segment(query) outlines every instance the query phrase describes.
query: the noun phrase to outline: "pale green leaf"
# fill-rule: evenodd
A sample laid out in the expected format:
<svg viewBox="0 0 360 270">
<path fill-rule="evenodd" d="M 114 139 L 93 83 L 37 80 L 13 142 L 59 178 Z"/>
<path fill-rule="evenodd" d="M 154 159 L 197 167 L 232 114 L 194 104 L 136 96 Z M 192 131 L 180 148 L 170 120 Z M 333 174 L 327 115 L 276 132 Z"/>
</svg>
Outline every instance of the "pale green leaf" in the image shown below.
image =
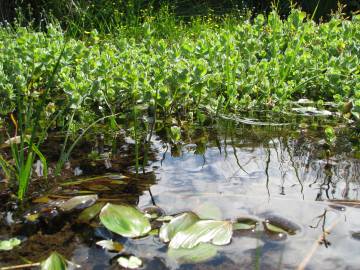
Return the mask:
<svg viewBox="0 0 360 270">
<path fill-rule="evenodd" d="M 225 245 L 230 243 L 232 235 L 232 223 L 228 221 L 202 220 L 200 220 L 183 231 L 177 232 L 170 242 L 169 246 L 172 248 L 192 248 L 196 246 L 201 243 L 205 243 L 210 242 L 216 245 Z"/>
<path fill-rule="evenodd" d="M 57 252 L 53 252 L 45 261 L 41 262 L 41 270 L 66 270 L 68 269 L 67 265 L 67 261 L 58 253 Z"/>
<path fill-rule="evenodd" d="M 102 246 L 101 247 L 110 251 L 114 251 L 121 252 L 119 251 L 123 250 L 123 245 L 121 243 L 112 241 L 113 240 L 102 240 L 95 243 L 100 246 Z"/>
<path fill-rule="evenodd" d="M 256 226 L 244 223 L 234 223 L 233 226 L 233 230 L 248 230 L 256 228 L 254 227 Z"/>
<path fill-rule="evenodd" d="M 287 234 L 287 231 L 284 229 L 278 226 L 272 224 L 268 222 L 264 222 L 264 225 L 267 230 L 273 233 L 282 233 Z"/>
<path fill-rule="evenodd" d="M 119 205 L 108 203 L 102 209 L 100 213 L 100 219 L 102 224 L 109 230 L 125 237 L 137 237 L 142 236 L 146 234 L 151 230 L 151 226 L 149 220 L 145 217 L 143 213 L 131 206 Z"/>
<path fill-rule="evenodd" d="M 195 214 L 191 212 L 186 212 L 175 217 L 168 223 L 163 224 L 160 230 L 160 232 L 159 236 L 161 240 L 165 242 L 169 242 L 174 236 L 177 232 L 182 231 L 186 229 L 190 226 L 192 225 L 199 220 L 199 217 Z"/>
<path fill-rule="evenodd" d="M 83 222 L 85 223 L 90 221 L 97 215 L 98 215 L 102 208 L 105 204 L 104 202 L 99 202 L 101 203 L 97 203 L 86 209 L 82 211 L 80 215 L 78 216 L 77 221 L 79 222 Z"/>
<path fill-rule="evenodd" d="M 12 239 L 0 241 L 0 250 L 6 251 L 11 250 L 16 246 L 20 245 L 21 242 L 22 241 L 17 238 L 10 238 Z"/>
<path fill-rule="evenodd" d="M 125 267 L 123 268 L 134 269 L 139 268 L 142 264 L 142 260 L 134 256 L 130 256 L 130 258 L 122 257 L 118 258 L 118 260 L 117 260 L 120 266 Z"/>
<path fill-rule="evenodd" d="M 89 206 L 95 203 L 98 198 L 98 195 L 94 194 L 96 195 L 91 195 L 77 196 L 70 199 L 66 201 L 60 205 L 58 206 L 64 211 L 70 211 L 77 208 L 84 208 Z"/>
</svg>

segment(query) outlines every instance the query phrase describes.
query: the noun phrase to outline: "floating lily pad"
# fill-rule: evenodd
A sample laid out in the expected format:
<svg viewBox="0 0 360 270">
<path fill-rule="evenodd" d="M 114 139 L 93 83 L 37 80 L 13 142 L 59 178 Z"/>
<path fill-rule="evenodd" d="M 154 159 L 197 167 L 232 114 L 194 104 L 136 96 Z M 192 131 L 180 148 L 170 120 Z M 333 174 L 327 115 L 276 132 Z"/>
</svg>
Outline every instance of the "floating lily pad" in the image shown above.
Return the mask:
<svg viewBox="0 0 360 270">
<path fill-rule="evenodd" d="M 122 257 L 118 258 L 117 263 L 118 261 L 119 265 L 125 268 L 131 269 L 135 269 L 141 267 L 142 263 L 141 259 L 140 259 L 135 256 L 131 256 L 129 258 L 125 257 Z"/>
<path fill-rule="evenodd" d="M 137 237 L 142 236 L 146 234 L 151 230 L 151 226 L 148 219 L 144 215 L 144 214 L 135 208 L 131 206 L 119 205 L 108 203 L 102 209 L 100 213 L 100 219 L 102 224 L 109 230 L 125 237 Z"/>
<path fill-rule="evenodd" d="M 198 263 L 207 261 L 212 258 L 216 256 L 217 252 L 217 247 L 211 244 L 202 243 L 197 246 L 193 248 L 189 249 L 185 249 L 181 248 L 179 249 L 169 248 L 168 253 L 167 253 L 169 257 L 175 260 L 179 263 Z"/>
<path fill-rule="evenodd" d="M 201 243 L 205 243 L 210 242 L 215 245 L 225 245 L 230 243 L 233 231 L 232 228 L 232 223 L 229 221 L 202 220 L 200 220 L 183 231 L 179 231 L 175 235 L 170 242 L 169 247 L 174 248 L 192 248 L 196 246 Z"/>
<path fill-rule="evenodd" d="M 81 212 L 81 213 L 78 217 L 77 221 L 79 222 L 83 222 L 85 223 L 90 221 L 98 215 L 102 208 L 105 204 L 104 202 L 99 202 L 101 203 L 97 203 L 86 209 Z"/>
<path fill-rule="evenodd" d="M 86 195 L 82 196 L 77 196 L 70 199 L 61 204 L 60 207 L 63 211 L 70 211 L 76 209 L 83 209 L 90 206 L 95 203 L 98 198 L 98 196 L 96 195 Z"/>
<path fill-rule="evenodd" d="M 102 240 L 95 243 L 100 246 L 102 246 L 101 247 L 110 251 L 114 251 L 121 252 L 119 251 L 123 250 L 123 245 L 121 243 L 112 241 L 113 240 Z"/>
<path fill-rule="evenodd" d="M 199 217 L 194 213 L 190 212 L 186 212 L 175 217 L 168 223 L 162 225 L 159 236 L 161 240 L 165 242 L 169 242 L 174 236 L 177 233 L 186 229 L 198 221 L 199 221 Z"/>
<path fill-rule="evenodd" d="M 12 238 L 8 240 L 4 240 L 0 241 L 0 250 L 6 251 L 11 250 L 15 247 L 21 244 L 21 240 L 20 240 L 17 238 Z"/>
</svg>

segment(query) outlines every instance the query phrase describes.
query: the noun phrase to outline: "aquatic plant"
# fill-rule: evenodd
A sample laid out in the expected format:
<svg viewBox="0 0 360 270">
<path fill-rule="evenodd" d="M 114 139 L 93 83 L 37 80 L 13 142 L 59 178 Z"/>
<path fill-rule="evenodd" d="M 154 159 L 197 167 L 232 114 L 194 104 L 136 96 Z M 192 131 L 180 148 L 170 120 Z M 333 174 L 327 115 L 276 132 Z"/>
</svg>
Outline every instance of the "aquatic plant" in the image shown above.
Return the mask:
<svg viewBox="0 0 360 270">
<path fill-rule="evenodd" d="M 54 24 L 48 24 L 45 32 L 39 32 L 29 27 L 0 26 L 0 118 L 6 118 L 10 137 L 20 136 L 20 144 L 12 144 L 12 154 L 15 160 L 16 170 L 10 169 L 8 161 L 1 157 L 0 162 L 8 175 L 16 173 L 19 184 L 18 198 L 23 198 L 28 184 L 31 168 L 36 156 L 46 165 L 46 157 L 41 155 L 40 143 L 45 139 L 47 130 L 52 129 L 64 131 L 65 137 L 56 171 L 58 175 L 76 145 L 83 137 L 83 132 L 77 133 L 81 129 L 87 131 L 102 121 L 117 129 L 124 127 L 135 141 L 135 170 L 139 171 L 140 161 L 145 168 L 151 136 L 159 122 L 165 122 L 170 129 L 174 142 L 179 140 L 178 131 L 182 130 L 178 119 L 183 118 L 203 123 L 206 115 L 215 112 L 215 116 L 237 114 L 245 110 L 262 110 L 287 111 L 300 99 L 312 100 L 316 104 L 331 102 L 338 105 L 339 110 L 351 100 L 353 105 L 350 120 L 358 118 L 360 80 L 359 35 L 360 15 L 355 15 L 348 21 L 338 14 L 333 16 L 329 22 L 317 24 L 301 10 L 293 9 L 286 19 L 282 19 L 275 10 L 266 15 L 259 15 L 252 19 L 248 16 L 237 17 L 233 16 L 197 18 L 181 24 L 169 23 L 172 14 L 164 12 L 163 19 L 154 23 L 154 18 L 145 16 L 143 21 L 136 23 L 136 34 L 119 29 L 106 37 L 95 29 L 83 33 L 81 39 L 70 38 L 64 48 L 67 33 Z M 127 123 L 120 125 L 116 122 L 119 115 Z M 146 116 L 155 118 L 150 127 Z M 173 34 L 168 38 L 161 32 L 165 30 Z M 146 148 L 142 156 L 142 144 Z M 199 146 L 199 154 L 205 149 Z"/>
</svg>

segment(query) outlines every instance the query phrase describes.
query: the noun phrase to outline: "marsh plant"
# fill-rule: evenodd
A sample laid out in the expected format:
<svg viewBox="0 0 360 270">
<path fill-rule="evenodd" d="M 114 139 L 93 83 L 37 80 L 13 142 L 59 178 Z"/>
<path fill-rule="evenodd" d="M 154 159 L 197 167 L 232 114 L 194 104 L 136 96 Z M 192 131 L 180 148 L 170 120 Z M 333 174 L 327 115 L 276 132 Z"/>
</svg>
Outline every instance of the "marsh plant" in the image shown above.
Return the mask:
<svg viewBox="0 0 360 270">
<path fill-rule="evenodd" d="M 39 146 L 46 137 L 46 133 L 49 128 L 65 131 L 66 135 L 56 172 L 60 171 L 64 163 L 68 160 L 76 142 L 80 140 L 81 136 L 71 139 L 70 135 L 75 134 L 81 128 L 88 130 L 101 120 L 110 125 L 118 128 L 115 117 L 120 115 L 131 122 L 130 132 L 135 142 L 135 169 L 139 172 L 141 147 L 142 141 L 147 149 L 157 121 L 167 121 L 173 126 L 170 119 L 182 118 L 200 121 L 209 112 L 237 114 L 245 110 L 264 110 L 287 111 L 296 100 L 307 99 L 319 103 L 331 102 L 340 109 L 351 100 L 354 105 L 349 114 L 350 119 L 357 119 L 360 95 L 360 66 L 359 51 L 360 15 L 355 15 L 350 19 L 345 19 L 339 14 L 334 15 L 329 22 L 318 24 L 302 11 L 294 8 L 286 19 L 282 19 L 275 10 L 266 15 L 259 15 L 251 19 L 251 15 L 194 18 L 176 24 L 170 12 L 164 8 L 158 16 L 145 16 L 132 27 L 132 31 L 120 27 L 107 36 L 96 30 L 82 31 L 80 40 L 73 38 L 56 23 L 47 25 L 45 31 L 39 32 L 30 27 L 0 26 L 0 114 L 3 120 L 6 116 L 9 137 L 19 136 L 21 144 L 12 144 L 12 155 L 15 160 L 15 169 L 5 169 L 14 172 L 19 182 L 19 198 L 23 198 L 30 176 L 30 170 L 36 156 L 45 161 Z M 154 118 L 153 124 L 145 123 L 145 115 Z M 8 168 L 9 162 L 2 158 L 1 165 Z"/>
</svg>

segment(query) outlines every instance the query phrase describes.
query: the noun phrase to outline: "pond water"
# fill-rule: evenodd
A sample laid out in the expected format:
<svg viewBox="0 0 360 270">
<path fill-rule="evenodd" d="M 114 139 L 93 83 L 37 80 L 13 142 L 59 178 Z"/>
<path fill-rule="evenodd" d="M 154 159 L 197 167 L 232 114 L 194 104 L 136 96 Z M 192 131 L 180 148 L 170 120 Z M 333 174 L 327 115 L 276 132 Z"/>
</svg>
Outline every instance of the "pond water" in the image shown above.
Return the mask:
<svg viewBox="0 0 360 270">
<path fill-rule="evenodd" d="M 14 204 L 4 203 L 1 212 L 3 220 L 0 230 L 1 239 L 17 236 L 24 240 L 22 246 L 10 252 L 0 251 L 0 267 L 42 260 L 53 250 L 57 250 L 70 260 L 81 265 L 81 269 L 116 269 L 116 253 L 106 251 L 94 244 L 101 239 L 114 239 L 124 244 L 126 252 L 143 259 L 145 269 L 359 269 L 360 231 L 360 166 L 358 133 L 344 124 L 338 123 L 334 127 L 337 136 L 335 142 L 330 145 L 324 140 L 324 126 L 333 125 L 332 119 L 310 117 L 296 117 L 289 123 L 283 119 L 264 119 L 260 122 L 253 119 L 237 121 L 222 121 L 204 126 L 188 126 L 182 133 L 182 143 L 174 144 L 166 143 L 162 131 L 158 130 L 152 140 L 152 160 L 146 168 L 146 174 L 136 175 L 130 156 L 133 149 L 132 141 L 128 138 L 114 146 L 111 137 L 105 139 L 105 149 L 117 149 L 110 159 L 92 161 L 81 156 L 71 164 L 72 172 L 76 166 L 84 174 L 77 177 L 66 175 L 72 179 L 69 185 L 59 182 L 33 194 L 33 200 L 27 213 L 33 213 L 36 209 L 47 216 L 36 224 L 14 224 L 20 217 L 13 214 Z M 114 235 L 94 222 L 89 225 L 76 223 L 74 214 L 60 214 L 55 210 L 56 201 L 76 195 L 81 195 L 96 192 L 102 201 L 124 202 L 136 205 L 141 209 L 155 205 L 164 210 L 167 215 L 193 210 L 203 218 L 231 219 L 250 218 L 257 220 L 275 219 L 298 229 L 294 235 L 270 234 L 260 223 L 255 230 L 235 231 L 231 243 L 217 248 L 216 256 L 203 263 L 183 263 L 168 256 L 167 247 L 155 235 L 139 239 L 127 239 Z M 269 120 L 280 125 L 268 125 Z M 91 176 L 93 180 L 85 179 Z"/>
</svg>

